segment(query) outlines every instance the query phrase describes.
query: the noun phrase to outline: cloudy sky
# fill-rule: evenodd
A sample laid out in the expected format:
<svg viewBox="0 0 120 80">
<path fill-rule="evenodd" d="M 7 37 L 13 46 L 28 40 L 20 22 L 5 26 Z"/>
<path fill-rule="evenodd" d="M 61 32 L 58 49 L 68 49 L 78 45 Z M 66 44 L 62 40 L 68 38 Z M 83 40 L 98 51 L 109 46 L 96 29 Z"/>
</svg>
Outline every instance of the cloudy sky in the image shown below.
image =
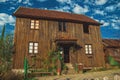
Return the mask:
<svg viewBox="0 0 120 80">
<path fill-rule="evenodd" d="M 15 21 L 15 17 L 13 16 L 12 15 L 15 10 L 20 6 L 36 8 L 46 9 L 51 10 L 55 10 L 60 11 L 73 13 L 78 14 L 83 14 L 88 16 L 100 22 L 101 23 L 103 23 L 103 25 L 101 25 L 101 32 L 102 38 L 119 38 L 120 40 L 120 0 L 0 0 L 0 33 L 1 35 L 1 30 L 4 24 L 6 25 L 6 33 L 14 33 Z"/>
</svg>

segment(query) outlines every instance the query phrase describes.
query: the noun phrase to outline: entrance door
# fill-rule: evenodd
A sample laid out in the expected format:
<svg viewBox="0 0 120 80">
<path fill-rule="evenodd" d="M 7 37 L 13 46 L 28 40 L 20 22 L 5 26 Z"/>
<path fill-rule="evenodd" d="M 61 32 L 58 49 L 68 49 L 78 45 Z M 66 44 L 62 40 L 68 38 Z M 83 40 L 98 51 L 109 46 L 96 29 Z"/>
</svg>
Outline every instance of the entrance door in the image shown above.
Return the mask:
<svg viewBox="0 0 120 80">
<path fill-rule="evenodd" d="M 64 52 L 63 50 L 64 56 L 64 63 L 69 63 L 70 62 L 69 53 L 69 46 L 64 46 L 63 48 Z"/>
</svg>

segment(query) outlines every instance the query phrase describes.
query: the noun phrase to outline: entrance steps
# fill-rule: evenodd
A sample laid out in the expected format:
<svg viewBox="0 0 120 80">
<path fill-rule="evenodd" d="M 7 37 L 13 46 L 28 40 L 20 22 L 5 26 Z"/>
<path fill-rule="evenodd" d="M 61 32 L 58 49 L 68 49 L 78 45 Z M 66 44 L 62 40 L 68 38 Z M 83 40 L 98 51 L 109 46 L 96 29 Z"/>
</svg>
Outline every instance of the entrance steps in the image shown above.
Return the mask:
<svg viewBox="0 0 120 80">
<path fill-rule="evenodd" d="M 76 72 L 72 64 L 70 63 L 66 63 L 65 65 L 67 66 L 68 70 L 67 69 L 67 74 L 75 74 Z"/>
<path fill-rule="evenodd" d="M 67 63 L 64 65 L 66 65 L 68 69 L 74 69 L 73 65 L 71 63 Z"/>
</svg>

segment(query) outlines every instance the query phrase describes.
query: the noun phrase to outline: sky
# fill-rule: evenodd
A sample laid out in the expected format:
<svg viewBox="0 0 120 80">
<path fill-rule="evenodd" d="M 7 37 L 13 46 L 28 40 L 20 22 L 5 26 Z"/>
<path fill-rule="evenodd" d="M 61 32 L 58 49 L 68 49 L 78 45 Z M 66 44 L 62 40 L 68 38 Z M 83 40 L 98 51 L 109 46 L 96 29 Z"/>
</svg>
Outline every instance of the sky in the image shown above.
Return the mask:
<svg viewBox="0 0 120 80">
<path fill-rule="evenodd" d="M 6 34 L 14 34 L 15 24 L 16 20 L 15 16 L 11 15 L 16 11 L 17 8 L 21 6 L 25 7 L 36 8 L 48 10 L 55 10 L 59 11 L 72 13 L 77 14 L 83 14 L 103 24 L 103 25 L 100 26 L 100 29 L 102 38 L 119 39 L 120 39 L 120 0 L 0 0 L 0 35 L 4 24 L 6 27 Z"/>
</svg>

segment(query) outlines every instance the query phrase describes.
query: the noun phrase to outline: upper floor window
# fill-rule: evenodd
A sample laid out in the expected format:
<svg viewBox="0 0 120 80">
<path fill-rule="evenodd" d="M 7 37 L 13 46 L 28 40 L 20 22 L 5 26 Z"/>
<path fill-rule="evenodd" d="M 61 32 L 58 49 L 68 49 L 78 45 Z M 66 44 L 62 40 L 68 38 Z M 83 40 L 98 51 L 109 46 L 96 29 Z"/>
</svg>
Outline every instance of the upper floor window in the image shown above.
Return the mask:
<svg viewBox="0 0 120 80">
<path fill-rule="evenodd" d="M 38 53 L 38 43 L 36 42 L 29 42 L 29 53 Z"/>
<path fill-rule="evenodd" d="M 30 28 L 33 29 L 39 29 L 39 20 L 31 20 L 31 24 Z"/>
<path fill-rule="evenodd" d="M 90 44 L 86 44 L 85 47 L 85 53 L 88 54 L 93 54 L 92 51 L 92 45 Z"/>
<path fill-rule="evenodd" d="M 87 24 L 83 24 L 83 29 L 84 33 L 89 33 L 89 25 Z"/>
<path fill-rule="evenodd" d="M 66 32 L 66 26 L 65 22 L 59 22 L 58 28 L 59 26 L 59 31 L 63 31 Z"/>
</svg>

